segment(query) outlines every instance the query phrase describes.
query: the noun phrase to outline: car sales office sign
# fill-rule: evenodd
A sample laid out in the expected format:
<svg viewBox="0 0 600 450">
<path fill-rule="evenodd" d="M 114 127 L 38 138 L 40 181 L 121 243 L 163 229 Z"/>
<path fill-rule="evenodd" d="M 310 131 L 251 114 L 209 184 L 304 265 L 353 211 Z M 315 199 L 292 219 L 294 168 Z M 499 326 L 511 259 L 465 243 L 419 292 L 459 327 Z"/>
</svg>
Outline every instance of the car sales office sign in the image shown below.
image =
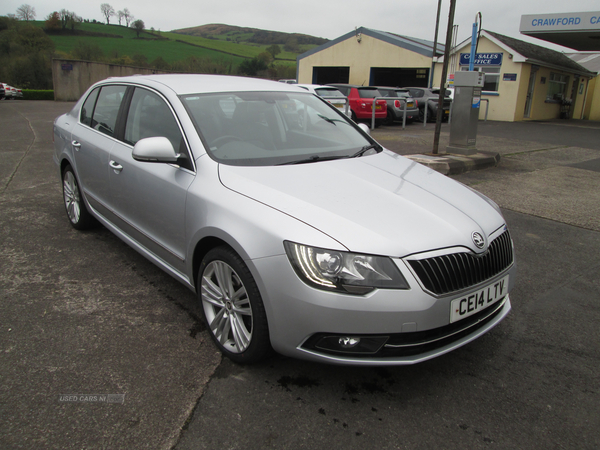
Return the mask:
<svg viewBox="0 0 600 450">
<path fill-rule="evenodd" d="M 503 53 L 476 53 L 474 62 L 473 66 L 501 66 L 502 62 Z M 470 53 L 460 53 L 460 66 L 469 65 L 470 61 Z"/>
</svg>

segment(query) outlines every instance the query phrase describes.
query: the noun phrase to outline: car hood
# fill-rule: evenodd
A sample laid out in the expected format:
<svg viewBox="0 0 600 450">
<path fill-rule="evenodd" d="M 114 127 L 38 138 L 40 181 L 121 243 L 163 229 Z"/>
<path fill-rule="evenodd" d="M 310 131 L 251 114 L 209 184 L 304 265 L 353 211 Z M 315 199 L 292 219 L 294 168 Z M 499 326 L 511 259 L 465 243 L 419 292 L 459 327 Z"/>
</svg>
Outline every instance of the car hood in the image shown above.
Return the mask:
<svg viewBox="0 0 600 450">
<path fill-rule="evenodd" d="M 415 162 L 385 150 L 379 154 L 357 158 L 292 165 L 264 167 L 247 167 L 219 165 L 220 180 L 225 187 L 279 210 L 319 230 L 336 240 L 350 251 L 401 257 L 420 252 L 456 246 L 464 246 L 479 254 L 487 249 L 489 235 L 504 225 L 504 219 L 492 203 L 465 186 Z M 472 232 L 482 233 L 486 242 L 483 249 L 476 249 L 472 239 Z M 310 241 L 300 243 L 310 245 Z"/>
</svg>

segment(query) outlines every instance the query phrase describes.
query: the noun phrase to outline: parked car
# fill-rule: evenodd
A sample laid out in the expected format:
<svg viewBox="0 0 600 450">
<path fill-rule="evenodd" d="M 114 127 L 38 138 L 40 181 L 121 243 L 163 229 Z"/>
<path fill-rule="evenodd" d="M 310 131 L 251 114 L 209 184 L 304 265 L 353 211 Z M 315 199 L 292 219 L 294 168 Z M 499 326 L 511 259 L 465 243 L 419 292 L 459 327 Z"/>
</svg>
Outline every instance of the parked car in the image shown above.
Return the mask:
<svg viewBox="0 0 600 450">
<path fill-rule="evenodd" d="M 15 98 L 23 98 L 23 94 L 21 89 L 15 88 L 14 87 Z"/>
<path fill-rule="evenodd" d="M 403 100 L 386 100 L 387 104 L 387 116 L 384 123 L 390 125 L 397 121 L 403 121 L 405 102 L 406 104 L 406 121 L 411 122 L 419 118 L 419 110 L 417 106 L 417 102 L 411 97 L 409 92 L 407 89 L 388 87 L 382 87 L 378 86 L 377 88 L 383 97 L 401 97 Z"/>
<path fill-rule="evenodd" d="M 333 86 L 327 86 L 311 84 L 297 84 L 296 86 L 313 93 L 325 99 L 341 112 L 351 118 L 351 111 L 348 104 L 348 100 L 343 93 Z"/>
<path fill-rule="evenodd" d="M 348 99 L 350 104 L 350 108 L 352 112 L 352 119 L 356 122 L 361 121 L 372 121 L 372 116 L 374 99 L 377 97 L 382 97 L 381 93 L 374 87 L 360 86 L 345 84 L 329 84 L 329 86 L 333 86 L 340 90 Z M 377 125 L 381 124 L 387 115 L 387 105 L 384 99 L 375 101 L 375 120 Z"/>
<path fill-rule="evenodd" d="M 5 100 L 8 100 L 13 99 L 16 97 L 16 93 L 13 87 L 5 83 L 2 83 L 5 93 Z"/>
<path fill-rule="evenodd" d="M 425 117 L 425 108 L 427 107 L 428 110 L 427 115 L 427 122 L 435 122 L 437 117 L 439 94 L 439 88 L 408 87 L 406 88 L 410 93 L 410 94 L 418 103 L 420 120 L 423 121 Z M 443 115 L 442 120 L 448 120 L 452 100 L 449 96 L 449 92 L 446 92 L 443 102 Z"/>
<path fill-rule="evenodd" d="M 92 85 L 70 111 L 54 120 L 54 158 L 63 188 L 63 200 L 70 225 L 79 230 L 91 227 L 95 220 L 197 294 L 207 329 L 219 349 L 234 362 L 249 363 L 264 359 L 273 349 L 285 355 L 316 361 L 353 365 L 402 365 L 428 360 L 466 344 L 496 326 L 511 310 L 509 293 L 515 281 L 516 269 L 510 235 L 498 205 L 476 191 L 385 149 L 370 137 L 366 124 L 357 125 L 312 94 L 291 85 L 259 79 L 206 75 L 169 74 L 110 78 Z M 322 120 L 308 128 L 302 123 L 301 112 L 309 109 Z"/>
<path fill-rule="evenodd" d="M 4 83 L 0 83 L 0 100 L 4 99 L 5 95 Z"/>
</svg>

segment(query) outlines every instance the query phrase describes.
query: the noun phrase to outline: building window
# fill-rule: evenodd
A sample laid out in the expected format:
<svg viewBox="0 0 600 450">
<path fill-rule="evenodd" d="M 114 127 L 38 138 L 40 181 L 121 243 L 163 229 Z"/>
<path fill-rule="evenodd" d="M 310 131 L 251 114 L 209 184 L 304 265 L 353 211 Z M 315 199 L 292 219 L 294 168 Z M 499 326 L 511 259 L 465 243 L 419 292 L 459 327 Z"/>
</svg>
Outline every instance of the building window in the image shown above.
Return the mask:
<svg viewBox="0 0 600 450">
<path fill-rule="evenodd" d="M 565 97 L 566 92 L 569 78 L 568 75 L 564 75 L 556 73 L 551 72 L 548 81 L 548 88 L 546 101 L 562 101 Z"/>
<path fill-rule="evenodd" d="M 485 78 L 484 85 L 482 91 L 494 92 L 498 91 L 499 82 L 500 78 L 500 67 L 484 67 L 476 67 L 475 70 L 485 73 Z M 460 71 L 468 71 L 470 67 L 466 66 L 462 66 Z"/>
</svg>

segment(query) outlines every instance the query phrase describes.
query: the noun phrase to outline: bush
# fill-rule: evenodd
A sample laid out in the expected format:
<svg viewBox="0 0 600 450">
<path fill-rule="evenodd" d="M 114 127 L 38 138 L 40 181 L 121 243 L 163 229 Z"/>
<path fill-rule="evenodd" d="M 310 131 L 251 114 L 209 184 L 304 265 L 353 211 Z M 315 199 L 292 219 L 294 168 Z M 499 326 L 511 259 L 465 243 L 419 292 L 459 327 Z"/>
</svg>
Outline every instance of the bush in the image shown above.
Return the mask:
<svg viewBox="0 0 600 450">
<path fill-rule="evenodd" d="M 44 90 L 26 89 L 22 89 L 23 96 L 22 100 L 54 100 L 54 90 Z"/>
</svg>

